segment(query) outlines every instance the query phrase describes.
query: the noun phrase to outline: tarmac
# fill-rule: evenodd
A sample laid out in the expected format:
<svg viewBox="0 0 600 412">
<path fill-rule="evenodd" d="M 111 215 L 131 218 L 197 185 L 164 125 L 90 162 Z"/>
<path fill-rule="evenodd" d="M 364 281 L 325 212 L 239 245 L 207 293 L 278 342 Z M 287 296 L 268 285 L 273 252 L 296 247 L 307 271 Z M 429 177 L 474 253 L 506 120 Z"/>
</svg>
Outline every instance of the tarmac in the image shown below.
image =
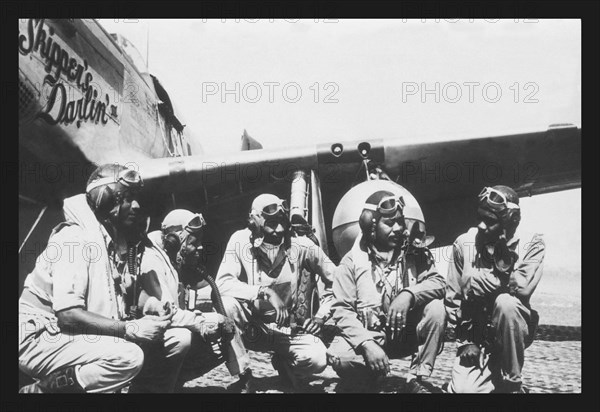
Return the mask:
<svg viewBox="0 0 600 412">
<path fill-rule="evenodd" d="M 532 297 L 531 304 L 540 314 L 540 322 L 534 342 L 526 349 L 523 376 L 524 385 L 532 393 L 581 393 L 581 363 L 581 275 L 556 271 L 548 272 Z M 340 380 L 329 365 L 323 373 L 314 376 L 299 390 L 294 390 L 281 384 L 278 374 L 273 368 L 270 361 L 271 354 L 249 351 L 252 362 L 251 367 L 255 377 L 252 387 L 256 393 L 401 393 L 405 391 L 405 375 L 410 363 L 410 358 L 391 360 L 391 374 L 384 378 L 375 389 L 368 386 L 368 382 L 356 382 L 351 385 L 340 385 Z M 225 393 L 228 385 L 238 380 L 230 375 L 223 363 L 211 371 L 196 379 L 187 382 L 182 391 L 186 393 Z M 441 392 L 442 385 L 449 381 L 456 351 L 456 342 L 445 340 L 443 352 L 438 356 L 433 374 L 428 380 L 432 385 L 432 392 Z"/>
<path fill-rule="evenodd" d="M 534 343 L 527 349 L 523 373 L 524 384 L 531 393 L 581 393 L 581 327 L 540 325 Z M 264 353 L 249 351 L 252 362 L 252 370 L 255 377 L 252 386 L 255 393 L 401 393 L 405 391 L 405 374 L 409 366 L 410 358 L 390 360 L 391 374 L 379 382 L 377 389 L 370 388 L 367 382 L 354 382 L 350 385 L 340 385 L 340 380 L 329 365 L 322 374 L 316 375 L 304 384 L 300 391 L 282 385 L 277 372 L 271 366 L 270 353 Z M 187 382 L 182 391 L 186 393 L 225 393 L 228 385 L 236 381 L 234 377 L 230 376 L 224 364 L 222 364 L 199 378 Z M 428 380 L 432 385 L 431 392 L 442 392 L 442 387 L 449 379 L 456 352 L 456 343 L 446 341 L 443 352 L 438 356 L 433 374 Z"/>
<path fill-rule="evenodd" d="M 534 341 L 530 347 L 526 349 L 523 373 L 523 383 L 530 393 L 582 393 L 581 310 L 581 279 L 580 274 L 554 272 L 547 275 L 545 282 L 541 282 L 531 300 L 531 306 L 539 312 L 540 322 Z M 390 360 L 391 374 L 380 381 L 375 389 L 366 382 L 356 382 L 340 385 L 340 380 L 329 365 L 323 373 L 311 377 L 300 389 L 283 386 L 278 375 L 271 365 L 271 353 L 264 353 L 249 351 L 254 378 L 252 388 L 255 393 L 405 393 L 405 374 L 409 367 L 410 357 Z M 221 364 L 198 378 L 186 382 L 181 392 L 186 393 L 226 393 L 229 385 L 238 379 L 230 375 L 225 365 Z M 442 386 L 449 381 L 456 352 L 456 343 L 446 338 L 443 350 L 437 359 L 433 374 L 428 380 L 432 392 L 442 392 Z M 127 393 L 129 388 L 124 388 L 121 393 Z"/>
</svg>

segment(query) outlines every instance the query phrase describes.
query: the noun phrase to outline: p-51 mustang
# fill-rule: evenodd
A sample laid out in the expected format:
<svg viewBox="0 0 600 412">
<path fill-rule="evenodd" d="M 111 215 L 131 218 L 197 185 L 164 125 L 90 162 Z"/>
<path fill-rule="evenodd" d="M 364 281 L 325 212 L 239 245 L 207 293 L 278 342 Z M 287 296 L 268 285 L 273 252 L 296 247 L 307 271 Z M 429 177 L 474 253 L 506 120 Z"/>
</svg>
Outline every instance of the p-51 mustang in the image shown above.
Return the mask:
<svg viewBox="0 0 600 412">
<path fill-rule="evenodd" d="M 176 115 L 168 93 L 155 76 L 149 74 L 143 59 L 133 45 L 121 36 L 108 34 L 97 21 L 89 19 L 20 19 L 19 24 L 18 46 L 19 62 L 19 163 L 17 167 L 19 178 L 19 193 L 20 283 L 33 267 L 36 258 L 44 248 L 51 229 L 62 217 L 62 199 L 81 192 L 89 175 L 98 164 L 114 162 L 133 165 L 141 159 L 191 155 L 192 148 L 188 130 Z M 196 144 L 194 154 L 201 154 L 201 149 Z"/>
<path fill-rule="evenodd" d="M 498 136 L 423 142 L 389 139 L 372 139 L 354 142 L 332 142 L 315 146 L 281 150 L 267 150 L 244 132 L 241 151 L 224 156 L 208 157 L 191 151 L 167 93 L 155 77 L 148 74 L 133 46 L 120 36 L 110 35 L 94 20 L 46 20 L 28 19 L 19 24 L 19 62 L 20 270 L 21 284 L 45 245 L 51 228 L 61 220 L 61 199 L 84 190 L 85 182 L 94 165 L 113 162 L 129 165 L 139 170 L 144 181 L 145 205 L 151 218 L 151 226 L 156 227 L 167 212 L 174 207 L 203 212 L 206 219 L 205 252 L 208 273 L 216 273 L 229 235 L 245 225 L 251 201 L 258 194 L 268 192 L 290 200 L 292 224 L 298 234 L 311 234 L 336 263 L 347 252 L 359 230 L 357 220 L 366 196 L 376 184 L 403 195 L 407 205 L 405 210 L 413 245 L 438 247 L 450 244 L 463 229 L 473 224 L 476 195 L 483 186 L 502 184 L 514 187 L 521 197 L 581 187 L 581 129 L 571 125 L 553 125 L 546 130 Z M 310 309 L 315 310 L 315 298 Z"/>
</svg>

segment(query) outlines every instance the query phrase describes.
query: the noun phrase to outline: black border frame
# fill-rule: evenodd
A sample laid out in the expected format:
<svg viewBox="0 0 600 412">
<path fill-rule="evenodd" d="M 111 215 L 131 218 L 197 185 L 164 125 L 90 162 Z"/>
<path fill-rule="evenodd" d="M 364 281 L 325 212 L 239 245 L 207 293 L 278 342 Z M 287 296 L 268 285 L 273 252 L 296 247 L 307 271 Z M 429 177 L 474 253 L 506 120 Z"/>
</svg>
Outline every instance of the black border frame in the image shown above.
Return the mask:
<svg viewBox="0 0 600 412">
<path fill-rule="evenodd" d="M 598 88 L 598 42 L 600 38 L 598 29 L 599 3 L 582 1 L 535 1 L 515 2 L 438 1 L 364 2 L 353 1 L 301 2 L 218 1 L 196 2 L 172 0 L 167 2 L 135 1 L 58 2 L 5 1 L 1 4 L 2 26 L 2 51 L 9 56 L 3 59 L 1 97 L 4 102 L 16 101 L 18 89 L 14 66 L 18 64 L 14 50 L 14 34 L 17 30 L 17 17 L 84 17 L 125 18 L 195 16 L 199 18 L 257 18 L 267 10 L 266 18 L 376 18 L 452 18 L 456 17 L 479 18 L 577 18 L 582 20 L 582 120 L 585 125 L 583 158 L 584 178 L 591 186 L 598 175 Z M 2 303 L 0 335 L 3 344 L 0 389 L 2 393 L 1 410 L 55 410 L 59 411 L 100 410 L 167 410 L 172 409 L 262 411 L 321 409 L 336 411 L 375 409 L 480 411 L 485 410 L 600 410 L 598 383 L 594 376 L 600 369 L 598 361 L 598 328 L 591 325 L 597 321 L 592 314 L 598 312 L 598 277 L 595 266 L 582 277 L 582 320 L 587 326 L 582 343 L 582 394 L 539 394 L 518 397 L 495 395 L 480 396 L 474 395 L 433 396 L 419 397 L 404 394 L 400 397 L 354 394 L 329 396 L 312 394 L 271 396 L 251 395 L 203 394 L 199 397 L 160 395 L 127 395 L 116 398 L 102 395 L 70 396 L 48 395 L 41 397 L 18 395 L 15 355 L 17 351 L 17 270 L 4 270 L 2 284 Z M 4 195 L 9 199 L 17 199 L 18 166 L 14 154 L 18 150 L 17 105 L 5 104 L 0 111 L 2 130 L 1 169 Z M 18 208 L 16 201 L 2 202 L 2 263 L 18 264 L 18 244 L 16 240 Z M 592 209 L 582 215 L 582 233 L 591 236 L 598 233 L 598 190 L 582 192 L 584 208 Z M 598 252 L 589 250 L 597 245 L 586 236 L 582 246 L 586 256 L 592 256 Z M 586 266 L 592 264 L 589 258 L 583 260 L 582 275 Z M 15 185 L 10 192 L 5 189 L 8 185 Z"/>
</svg>

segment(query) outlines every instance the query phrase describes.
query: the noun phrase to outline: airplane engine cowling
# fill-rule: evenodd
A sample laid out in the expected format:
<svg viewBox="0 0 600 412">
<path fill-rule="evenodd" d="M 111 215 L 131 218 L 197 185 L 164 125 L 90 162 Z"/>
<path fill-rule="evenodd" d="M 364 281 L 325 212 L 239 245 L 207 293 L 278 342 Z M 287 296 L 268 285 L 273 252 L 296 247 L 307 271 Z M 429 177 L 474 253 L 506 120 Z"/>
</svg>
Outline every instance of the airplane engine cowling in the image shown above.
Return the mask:
<svg viewBox="0 0 600 412">
<path fill-rule="evenodd" d="M 361 232 L 358 222 L 359 217 L 363 209 L 363 206 L 367 198 L 374 192 L 380 190 L 386 190 L 398 195 L 402 196 L 406 204 L 404 212 L 407 228 L 411 236 L 410 242 L 417 247 L 425 243 L 425 220 L 420 206 L 412 194 L 402 186 L 394 182 L 387 180 L 371 180 L 359 184 L 352 188 L 342 197 L 337 206 L 332 221 L 332 232 L 334 245 L 340 257 L 343 257 L 352 247 L 357 237 Z"/>
</svg>

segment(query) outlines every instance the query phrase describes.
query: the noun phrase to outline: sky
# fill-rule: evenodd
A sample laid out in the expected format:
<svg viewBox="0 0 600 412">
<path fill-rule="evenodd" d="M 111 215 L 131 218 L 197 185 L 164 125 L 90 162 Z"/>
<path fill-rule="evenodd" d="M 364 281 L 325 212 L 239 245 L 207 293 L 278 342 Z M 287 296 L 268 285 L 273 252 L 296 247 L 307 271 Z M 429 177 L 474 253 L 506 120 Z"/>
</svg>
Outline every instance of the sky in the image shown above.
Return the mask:
<svg viewBox="0 0 600 412">
<path fill-rule="evenodd" d="M 544 130 L 553 123 L 573 123 L 581 128 L 581 22 L 577 20 L 443 20 L 353 20 L 193 19 L 187 20 L 99 19 L 107 31 L 120 33 L 135 44 L 152 74 L 158 77 L 174 102 L 176 115 L 182 120 L 197 152 L 201 150 L 208 155 L 238 150 L 244 128 L 266 148 L 278 148 L 372 138 L 397 138 L 412 142 L 501 135 L 507 133 Z M 581 272 L 581 189 L 576 189 L 522 199 L 522 229 L 544 232 L 547 244 L 546 267 Z"/>
</svg>

